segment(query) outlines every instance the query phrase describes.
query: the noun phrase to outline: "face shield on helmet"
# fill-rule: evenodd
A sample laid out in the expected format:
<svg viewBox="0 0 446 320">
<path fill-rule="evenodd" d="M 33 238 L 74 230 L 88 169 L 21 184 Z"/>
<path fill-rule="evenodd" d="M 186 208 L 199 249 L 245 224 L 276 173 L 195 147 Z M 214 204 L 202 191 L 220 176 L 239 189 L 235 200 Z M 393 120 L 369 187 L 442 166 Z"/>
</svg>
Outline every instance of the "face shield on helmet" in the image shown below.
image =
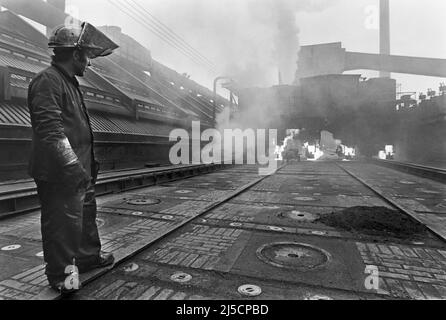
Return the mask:
<svg viewBox="0 0 446 320">
<path fill-rule="evenodd" d="M 56 28 L 50 37 L 48 47 L 51 48 L 78 48 L 85 51 L 87 54 L 89 59 L 93 59 L 99 57 L 103 57 L 111 54 L 114 50 L 120 47 L 116 44 L 104 34 L 92 25 L 84 21 L 81 26 L 61 26 Z"/>
</svg>

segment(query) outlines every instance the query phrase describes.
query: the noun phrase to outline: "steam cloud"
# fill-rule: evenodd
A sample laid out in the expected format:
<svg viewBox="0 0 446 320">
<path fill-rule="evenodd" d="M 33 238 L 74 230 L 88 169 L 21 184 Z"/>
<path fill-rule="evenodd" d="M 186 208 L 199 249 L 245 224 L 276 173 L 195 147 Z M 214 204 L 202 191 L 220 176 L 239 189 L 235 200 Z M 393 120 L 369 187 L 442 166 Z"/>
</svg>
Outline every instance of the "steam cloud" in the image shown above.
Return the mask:
<svg viewBox="0 0 446 320">
<path fill-rule="evenodd" d="M 229 46 L 227 57 L 228 62 L 225 66 L 225 73 L 233 76 L 241 87 L 267 87 L 278 83 L 279 69 L 282 84 L 292 84 L 295 77 L 299 47 L 299 29 L 297 24 L 296 13 L 300 11 L 320 11 L 335 3 L 335 0 L 248 0 L 243 2 L 242 8 L 238 7 L 235 16 L 243 16 L 230 27 L 240 31 L 234 38 L 233 44 Z M 232 119 L 229 118 L 229 109 L 225 111 L 217 117 L 218 127 L 221 131 L 225 128 L 270 128 L 270 123 L 279 121 L 281 110 L 276 109 L 280 105 L 273 90 L 258 90 L 253 88 L 249 92 L 250 99 L 249 103 L 243 105 L 243 109 L 238 111 L 237 115 Z"/>
<path fill-rule="evenodd" d="M 242 86 L 246 87 L 259 86 L 268 86 L 278 83 L 280 77 L 283 84 L 291 84 L 295 76 L 299 47 L 299 30 L 295 14 L 299 11 L 315 11 L 322 10 L 336 1 L 320 0 L 246 0 L 246 27 L 238 29 L 253 35 L 255 41 L 244 41 L 239 44 L 240 48 L 239 53 L 244 51 L 252 53 L 247 55 L 240 54 L 243 58 L 239 60 L 235 51 L 232 61 L 238 61 L 238 63 L 233 63 L 226 66 L 226 72 L 235 76 Z"/>
<path fill-rule="evenodd" d="M 242 87 L 264 87 L 278 84 L 278 73 L 280 69 L 283 84 L 289 84 L 293 82 L 297 65 L 297 58 L 299 47 L 299 30 L 295 14 L 300 11 L 314 12 L 322 10 L 336 3 L 336 0 L 189 0 L 185 1 L 169 0 L 163 0 L 163 3 L 157 2 L 156 7 L 156 14 L 166 23 L 212 60 L 220 67 L 220 75 L 232 75 Z M 142 1 L 143 5 L 150 9 L 150 2 Z M 204 34 L 212 34 L 212 37 L 203 38 Z M 177 58 L 176 65 L 179 58 L 168 57 L 171 61 Z M 153 50 L 154 56 L 158 50 Z"/>
</svg>

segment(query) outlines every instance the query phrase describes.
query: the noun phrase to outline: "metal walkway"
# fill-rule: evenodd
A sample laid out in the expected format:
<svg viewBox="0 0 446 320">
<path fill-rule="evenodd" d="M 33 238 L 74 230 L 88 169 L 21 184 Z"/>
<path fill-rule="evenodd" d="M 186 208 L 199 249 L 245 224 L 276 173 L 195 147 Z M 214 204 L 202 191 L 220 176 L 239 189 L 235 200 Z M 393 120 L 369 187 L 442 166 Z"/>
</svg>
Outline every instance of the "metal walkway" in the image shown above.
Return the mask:
<svg viewBox="0 0 446 320">
<path fill-rule="evenodd" d="M 80 275 L 85 287 L 71 299 L 193 299 L 446 299 L 446 242 L 440 237 L 446 229 L 444 218 L 446 211 L 446 188 L 444 184 L 373 164 L 350 162 L 304 162 L 281 167 L 273 176 L 259 177 L 256 166 L 241 166 L 176 181 L 165 181 L 157 185 L 100 197 L 98 207 L 99 214 L 98 221 L 104 250 L 114 253 L 118 260 L 113 268 Z M 33 213 L 4 220 L 0 224 L 0 297 L 6 299 L 55 299 L 60 297 L 47 286 L 41 254 L 39 214 Z M 431 232 L 427 229 L 408 238 L 394 238 L 367 235 L 330 226 L 320 222 L 320 218 L 353 206 L 366 206 L 399 210 L 401 215 L 416 214 L 415 218 L 437 233 Z M 367 264 L 379 268 L 379 289 L 369 289 L 365 285 Z"/>
</svg>

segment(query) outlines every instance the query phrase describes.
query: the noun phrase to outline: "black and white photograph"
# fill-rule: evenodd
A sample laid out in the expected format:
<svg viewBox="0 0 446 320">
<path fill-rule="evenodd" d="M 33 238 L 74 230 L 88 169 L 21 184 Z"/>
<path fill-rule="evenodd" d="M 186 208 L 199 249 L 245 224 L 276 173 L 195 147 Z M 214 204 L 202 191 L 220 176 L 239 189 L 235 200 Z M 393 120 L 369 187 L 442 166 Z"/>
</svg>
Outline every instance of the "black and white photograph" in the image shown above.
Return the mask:
<svg viewBox="0 0 446 320">
<path fill-rule="evenodd" d="M 279 318 L 276 312 L 295 313 L 297 302 L 310 305 L 320 300 L 383 301 L 446 300 L 446 0 L 0 0 L 0 301 L 132 301 L 153 300 L 147 308 L 159 306 L 158 314 L 180 318 Z"/>
</svg>

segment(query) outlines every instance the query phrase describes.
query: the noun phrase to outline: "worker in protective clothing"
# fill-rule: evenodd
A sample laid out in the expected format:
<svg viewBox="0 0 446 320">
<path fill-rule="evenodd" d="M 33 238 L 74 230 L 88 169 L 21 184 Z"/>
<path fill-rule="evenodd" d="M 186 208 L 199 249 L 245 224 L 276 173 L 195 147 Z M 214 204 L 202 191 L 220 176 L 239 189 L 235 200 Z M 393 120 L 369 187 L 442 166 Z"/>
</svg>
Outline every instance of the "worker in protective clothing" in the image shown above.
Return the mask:
<svg viewBox="0 0 446 320">
<path fill-rule="evenodd" d="M 93 145 L 93 135 L 88 114 L 76 76 L 83 77 L 91 59 L 112 53 L 118 46 L 93 26 L 87 23 L 77 26 L 61 26 L 54 30 L 48 45 L 54 52 L 51 66 L 35 76 L 29 87 L 28 98 L 28 107 L 30 112 L 33 131 L 32 153 L 30 158 L 29 173 L 35 180 L 41 205 L 41 229 L 47 278 L 52 288 L 63 293 L 72 292 L 80 288 L 79 280 L 72 277 L 96 268 L 114 264 L 113 254 L 102 253 L 96 220 L 96 203 L 94 187 L 99 169 L 98 164 L 95 160 Z"/>
<path fill-rule="evenodd" d="M 302 147 L 302 144 L 298 137 L 298 134 L 294 133 L 292 137 L 292 139 L 287 140 L 286 146 L 285 146 L 283 154 L 283 159 L 289 164 L 290 160 L 294 159 L 300 162 L 301 161 L 301 157 L 300 155 Z"/>
</svg>

